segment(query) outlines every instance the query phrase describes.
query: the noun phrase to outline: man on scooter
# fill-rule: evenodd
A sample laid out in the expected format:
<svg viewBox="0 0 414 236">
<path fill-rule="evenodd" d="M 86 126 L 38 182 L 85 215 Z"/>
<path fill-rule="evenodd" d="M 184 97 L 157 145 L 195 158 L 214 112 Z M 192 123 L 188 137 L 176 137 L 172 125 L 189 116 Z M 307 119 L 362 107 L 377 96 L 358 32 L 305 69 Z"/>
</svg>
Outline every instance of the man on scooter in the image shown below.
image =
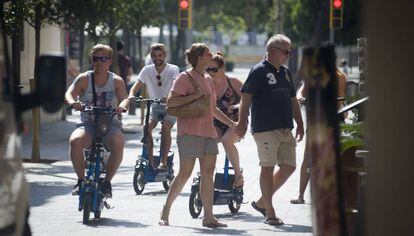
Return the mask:
<svg viewBox="0 0 414 236">
<path fill-rule="evenodd" d="M 160 165 L 158 169 L 163 171 L 167 171 L 167 162 L 168 154 L 171 144 L 171 130 L 176 121 L 176 118 L 167 114 L 165 105 L 166 99 L 171 89 L 174 80 L 179 72 L 179 68 L 175 65 L 164 62 L 167 55 L 165 45 L 159 43 L 151 44 L 150 53 L 153 64 L 145 66 L 138 75 L 138 79 L 132 87 L 129 93 L 129 101 L 135 101 L 135 95 L 145 84 L 147 89 L 149 99 L 161 99 L 162 103 L 153 103 L 151 106 L 150 120 L 147 128 L 148 130 L 148 160 L 153 169 L 157 169 L 154 163 L 153 148 L 153 140 L 152 131 L 157 126 L 158 122 L 162 122 L 161 139 L 161 152 L 162 156 Z"/>
<path fill-rule="evenodd" d="M 90 54 L 91 61 L 93 64 L 93 70 L 85 72 L 79 75 L 69 87 L 65 95 L 66 102 L 73 108 L 77 110 L 82 110 L 82 105 L 95 106 L 107 108 L 113 108 L 118 114 L 126 111 L 128 107 L 128 103 L 127 94 L 124 82 L 122 78 L 109 70 L 112 61 L 113 49 L 106 45 L 98 44 L 92 47 Z M 77 195 L 85 177 L 85 163 L 83 155 L 83 149 L 88 148 L 92 142 L 94 122 L 86 112 L 81 112 L 81 123 L 75 131 L 71 135 L 69 140 L 70 148 L 70 155 L 72 163 L 78 178 L 78 182 L 73 189 L 72 194 Z M 111 181 L 122 161 L 124 144 L 124 136 L 122 130 L 122 123 L 118 116 L 115 115 L 109 130 L 104 140 L 106 146 L 111 152 L 107 165 L 105 179 L 102 185 L 102 192 L 105 197 L 112 197 Z"/>
</svg>

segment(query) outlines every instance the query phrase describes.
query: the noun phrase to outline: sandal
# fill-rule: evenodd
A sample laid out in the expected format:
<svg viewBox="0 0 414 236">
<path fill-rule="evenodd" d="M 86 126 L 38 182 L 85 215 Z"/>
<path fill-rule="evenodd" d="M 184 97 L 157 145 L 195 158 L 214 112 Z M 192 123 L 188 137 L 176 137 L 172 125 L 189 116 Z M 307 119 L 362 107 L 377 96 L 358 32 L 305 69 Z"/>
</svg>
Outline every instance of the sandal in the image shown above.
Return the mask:
<svg viewBox="0 0 414 236">
<path fill-rule="evenodd" d="M 267 218 L 264 222 L 266 224 L 276 226 L 283 225 L 284 223 L 280 218 L 276 217 L 269 217 L 271 218 Z"/>
<path fill-rule="evenodd" d="M 219 222 L 220 221 L 215 221 L 208 223 L 206 223 L 203 219 L 202 224 L 203 227 L 214 228 L 223 227 L 227 227 L 227 224 Z"/>
<path fill-rule="evenodd" d="M 289 202 L 292 204 L 304 204 L 305 203 L 304 199 L 298 198 L 297 199 L 293 199 Z"/>
<path fill-rule="evenodd" d="M 262 208 L 258 206 L 257 205 L 255 201 L 252 201 L 251 206 L 256 210 L 261 213 L 265 218 L 266 216 L 266 212 L 265 208 Z"/>
</svg>

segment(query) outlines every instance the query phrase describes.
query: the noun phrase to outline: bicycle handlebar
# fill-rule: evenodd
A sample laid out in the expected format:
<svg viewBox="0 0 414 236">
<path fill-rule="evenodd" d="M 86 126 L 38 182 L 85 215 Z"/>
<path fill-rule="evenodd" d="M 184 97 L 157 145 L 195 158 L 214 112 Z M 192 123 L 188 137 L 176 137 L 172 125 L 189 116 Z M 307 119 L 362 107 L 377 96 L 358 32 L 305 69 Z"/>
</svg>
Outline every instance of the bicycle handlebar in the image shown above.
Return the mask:
<svg viewBox="0 0 414 236">
<path fill-rule="evenodd" d="M 147 99 L 140 96 L 135 98 L 135 102 L 139 102 L 152 103 L 157 103 L 159 104 L 163 103 L 161 99 Z"/>
</svg>

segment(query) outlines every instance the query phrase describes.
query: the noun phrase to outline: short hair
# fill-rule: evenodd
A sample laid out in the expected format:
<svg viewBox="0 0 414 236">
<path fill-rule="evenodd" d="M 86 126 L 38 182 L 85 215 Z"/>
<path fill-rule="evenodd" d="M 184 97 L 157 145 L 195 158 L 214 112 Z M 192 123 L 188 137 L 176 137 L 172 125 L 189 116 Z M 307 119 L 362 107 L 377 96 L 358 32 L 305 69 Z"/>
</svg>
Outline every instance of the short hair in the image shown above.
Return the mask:
<svg viewBox="0 0 414 236">
<path fill-rule="evenodd" d="M 198 61 L 198 57 L 200 57 L 205 51 L 209 47 L 204 43 L 193 43 L 190 48 L 185 51 L 186 59 L 189 64 L 194 68 L 197 66 Z"/>
<path fill-rule="evenodd" d="M 212 57 L 212 60 L 217 63 L 218 67 L 221 68 L 225 65 L 225 63 L 222 52 L 220 51 L 218 51 L 214 53 Z"/>
<path fill-rule="evenodd" d="M 123 49 L 124 45 L 124 43 L 120 41 L 118 41 L 117 44 L 117 51 L 119 51 Z"/>
<path fill-rule="evenodd" d="M 286 36 L 282 34 L 278 34 L 274 35 L 267 41 L 266 48 L 268 52 L 272 47 L 279 46 L 283 43 L 281 42 L 287 42 L 285 43 L 291 44 L 291 40 Z"/>
<path fill-rule="evenodd" d="M 150 48 L 150 54 L 154 51 L 156 50 L 161 51 L 166 54 L 166 48 L 164 44 L 160 43 L 155 43 L 151 45 Z"/>
<path fill-rule="evenodd" d="M 113 49 L 110 46 L 102 44 L 97 44 L 93 46 L 90 52 L 89 56 L 92 56 L 95 52 L 100 51 L 105 51 L 108 55 L 108 56 L 112 58 L 113 53 Z"/>
</svg>

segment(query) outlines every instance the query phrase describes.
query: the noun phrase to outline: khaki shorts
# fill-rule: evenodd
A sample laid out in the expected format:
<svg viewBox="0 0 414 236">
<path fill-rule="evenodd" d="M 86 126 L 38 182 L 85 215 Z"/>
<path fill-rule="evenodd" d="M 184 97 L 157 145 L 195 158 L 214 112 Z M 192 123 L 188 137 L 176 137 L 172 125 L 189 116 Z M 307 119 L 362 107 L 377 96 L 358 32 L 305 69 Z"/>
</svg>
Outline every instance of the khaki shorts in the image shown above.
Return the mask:
<svg viewBox="0 0 414 236">
<path fill-rule="evenodd" d="M 177 142 L 178 150 L 180 158 L 201 158 L 205 155 L 218 155 L 218 148 L 217 139 L 192 135 L 183 135 L 177 137 Z"/>
<path fill-rule="evenodd" d="M 265 167 L 270 167 L 283 164 L 291 166 L 296 168 L 296 155 L 295 150 L 296 146 L 296 142 L 290 129 L 277 129 L 272 131 L 253 133 L 254 138 L 257 146 L 259 158 L 259 165 Z"/>
</svg>

